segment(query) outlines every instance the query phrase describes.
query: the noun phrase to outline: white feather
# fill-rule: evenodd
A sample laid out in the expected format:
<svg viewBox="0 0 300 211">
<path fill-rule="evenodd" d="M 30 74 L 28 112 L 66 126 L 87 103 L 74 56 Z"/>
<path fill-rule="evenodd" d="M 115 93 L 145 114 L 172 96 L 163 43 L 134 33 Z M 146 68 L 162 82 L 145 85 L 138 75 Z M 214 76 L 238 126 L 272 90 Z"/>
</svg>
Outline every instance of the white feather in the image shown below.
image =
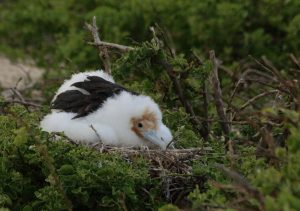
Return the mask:
<svg viewBox="0 0 300 211">
<path fill-rule="evenodd" d="M 83 81 L 89 76 L 97 76 L 102 78 L 113 83 L 115 83 L 113 78 L 102 70 L 96 70 L 98 71 L 93 71 L 77 73 L 72 75 L 70 79 L 64 81 L 64 82 L 58 90 L 53 98 L 52 102 L 54 101 L 59 94 L 68 90 L 78 90 L 82 92 L 84 94 L 88 94 L 88 92 L 82 89 L 76 87 L 71 85 L 77 82 Z"/>
<path fill-rule="evenodd" d="M 163 124 L 161 111 L 158 106 L 150 97 L 141 95 L 134 95 L 128 92 L 124 91 L 118 95 L 108 98 L 98 110 L 84 117 L 72 119 L 76 114 L 54 110 L 41 121 L 41 128 L 46 131 L 51 132 L 64 132 L 66 136 L 75 141 L 87 143 L 95 143 L 99 142 L 99 138 L 91 126 L 96 130 L 104 144 L 119 146 L 153 146 L 150 142 L 146 141 L 135 134 L 131 128 L 131 119 L 135 117 L 137 118 L 143 115 L 146 110 L 155 114 L 159 127 L 157 134 L 166 142 L 166 146 L 172 139 L 171 131 Z M 85 80 L 87 76 L 99 76 L 114 83 L 114 79 L 102 71 L 93 71 L 95 72 L 78 73 L 80 74 L 73 75 L 71 79 L 64 82 L 57 92 L 54 98 L 55 99 L 57 95 L 67 90 L 74 89 L 71 85 L 76 82 Z"/>
</svg>

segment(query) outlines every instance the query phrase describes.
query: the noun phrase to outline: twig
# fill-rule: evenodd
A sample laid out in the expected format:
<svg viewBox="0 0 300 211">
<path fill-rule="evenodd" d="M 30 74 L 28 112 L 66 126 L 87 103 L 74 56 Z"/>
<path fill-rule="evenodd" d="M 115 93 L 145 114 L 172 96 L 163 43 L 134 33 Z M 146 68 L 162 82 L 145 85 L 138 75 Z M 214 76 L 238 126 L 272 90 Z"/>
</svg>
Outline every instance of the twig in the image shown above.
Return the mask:
<svg viewBox="0 0 300 211">
<path fill-rule="evenodd" d="M 134 47 L 127 46 L 113 43 L 101 41 L 97 42 L 98 43 L 94 42 L 88 42 L 87 44 L 100 47 L 104 47 L 113 49 L 117 49 L 123 52 L 128 52 L 126 51 L 134 50 Z"/>
<path fill-rule="evenodd" d="M 280 71 L 276 69 L 272 63 L 265 57 L 262 58 L 263 62 L 263 63 L 254 58 L 253 58 L 255 62 L 265 69 L 266 70 L 272 72 L 274 76 L 276 76 L 281 84 L 287 89 L 290 95 L 295 99 L 297 98 L 297 92 L 294 88 L 289 82 L 288 84 L 288 80 L 285 79 L 281 73 L 280 75 Z"/>
<path fill-rule="evenodd" d="M 130 156 L 143 155 L 147 157 L 153 158 L 154 157 L 163 157 L 164 160 L 168 160 L 172 157 L 175 157 L 179 159 L 196 158 L 198 154 L 198 156 L 204 155 L 206 156 L 212 153 L 212 148 L 210 147 L 197 148 L 185 149 L 179 149 L 159 150 L 150 149 L 146 150 L 138 149 L 127 148 L 113 147 L 105 146 L 105 151 L 109 153 L 112 152 L 118 152 L 127 156 Z"/>
<path fill-rule="evenodd" d="M 97 46 L 99 51 L 99 56 L 103 63 L 104 67 L 104 71 L 108 74 L 110 75 L 111 73 L 111 66 L 110 59 L 107 48 L 106 46 L 101 45 L 101 41 L 98 32 L 98 28 L 96 22 L 96 16 L 94 16 L 93 19 L 92 25 L 88 23 L 85 23 L 86 26 L 88 30 L 92 33 L 94 41 L 94 42 Z"/>
<path fill-rule="evenodd" d="M 163 48 L 163 44 L 159 39 L 157 36 L 155 29 L 152 25 L 150 28 L 149 26 L 150 31 L 152 32 L 155 45 L 160 48 Z"/>
<path fill-rule="evenodd" d="M 24 65 L 18 64 L 18 66 L 23 73 L 24 71 L 24 75 L 25 74 L 27 78 L 30 83 L 32 82 L 32 78 L 29 72 L 29 70 L 27 70 L 22 66 Z"/>
<path fill-rule="evenodd" d="M 125 192 L 121 192 L 120 195 L 120 202 L 121 206 L 124 211 L 128 211 L 128 209 L 126 205 L 126 199 L 125 201 L 126 197 L 124 193 Z"/>
<path fill-rule="evenodd" d="M 232 80 L 236 80 L 236 77 L 232 71 L 223 65 L 219 65 L 219 69 L 225 72 Z"/>
<path fill-rule="evenodd" d="M 300 68 L 300 61 L 296 58 L 294 54 L 290 53 L 292 54 L 289 54 L 289 56 L 294 64 L 299 68 Z"/>
<path fill-rule="evenodd" d="M 174 144 L 175 143 L 178 136 L 176 137 L 175 137 L 170 141 L 166 147 L 166 150 L 170 149 L 168 148 L 175 149 Z"/>
<path fill-rule="evenodd" d="M 12 91 L 14 95 L 13 98 L 13 100 L 16 95 L 19 99 L 20 100 L 23 102 L 25 102 L 25 100 L 21 93 L 15 88 L 11 88 L 10 90 Z"/>
<path fill-rule="evenodd" d="M 215 57 L 215 53 L 212 49 L 210 52 L 210 59 L 213 65 L 212 81 L 213 89 L 213 95 L 215 102 L 216 107 L 219 118 L 222 120 L 221 125 L 223 131 L 225 135 L 229 135 L 230 131 L 230 127 L 228 123 L 226 122 L 228 121 L 226 115 L 225 111 L 225 107 L 222 98 L 222 91 L 220 86 L 220 82 L 218 76 L 218 65 L 217 61 Z"/>
<path fill-rule="evenodd" d="M 57 135 L 58 136 L 64 139 L 70 143 L 77 146 L 81 145 L 77 142 L 73 140 L 68 137 L 63 133 L 59 132 L 51 132 L 53 140 L 56 140 L 57 139 Z"/>
<path fill-rule="evenodd" d="M 12 89 L 17 90 L 17 88 L 19 84 L 23 79 L 21 76 L 16 83 L 14 88 Z"/>
<path fill-rule="evenodd" d="M 282 92 L 289 95 L 290 93 L 290 92 L 282 87 L 278 86 L 272 85 L 269 83 L 268 83 L 258 80 L 250 78 L 247 78 L 247 81 L 249 81 L 260 84 L 264 86 L 269 87 L 275 89 L 277 89 Z"/>
<path fill-rule="evenodd" d="M 280 91 L 278 90 L 274 89 L 276 90 L 272 90 L 265 92 L 262 93 L 257 95 L 250 99 L 246 102 L 239 108 L 239 112 L 243 110 L 248 106 L 251 104 L 253 104 L 254 101 L 258 100 L 258 99 L 263 97 L 274 93 L 278 93 Z M 233 112 L 232 119 L 234 119 L 237 113 L 236 111 L 234 114 Z"/>
<path fill-rule="evenodd" d="M 249 182 L 241 175 L 238 173 L 227 168 L 223 165 L 219 164 L 215 164 L 215 166 L 219 169 L 228 177 L 233 180 L 233 182 L 242 188 L 248 193 L 254 197 L 259 200 L 261 211 L 264 205 L 264 200 L 263 196 L 258 190 L 251 186 Z"/>
<path fill-rule="evenodd" d="M 104 144 L 101 138 L 101 137 L 98 132 L 93 126 L 92 123 L 90 126 L 91 128 L 95 133 L 98 139 L 99 143 L 95 143 L 97 144 L 92 147 L 93 148 L 94 148 L 98 145 L 100 144 L 101 145 L 100 152 L 102 153 L 104 148 Z"/>
<path fill-rule="evenodd" d="M 278 93 L 279 90 L 271 90 L 266 92 L 265 92 L 258 95 L 250 99 L 240 107 L 240 110 L 242 110 L 246 108 L 247 106 L 251 104 L 258 99 L 263 97 L 274 93 Z"/>
<path fill-rule="evenodd" d="M 166 47 L 168 50 L 171 56 L 174 58 L 176 57 L 176 49 L 175 49 L 173 40 L 171 34 L 167 31 L 169 30 L 164 29 L 161 27 L 156 23 L 155 22 L 155 27 L 161 35 L 163 40 L 166 45 Z"/>
<path fill-rule="evenodd" d="M 17 100 L 7 100 L 9 101 L 4 101 L 4 103 L 9 104 L 14 104 L 12 103 L 20 104 L 25 106 L 29 106 L 41 108 L 42 107 L 41 105 L 29 102 Z"/>
<path fill-rule="evenodd" d="M 277 78 L 274 78 L 264 73 L 254 69 L 248 68 L 247 70 L 242 73 L 237 83 L 236 84 L 234 89 L 230 97 L 229 103 L 230 102 L 232 102 L 233 98 L 235 95 L 237 91 L 239 86 L 246 81 L 247 81 L 246 76 L 247 76 L 252 73 L 259 75 L 263 77 L 271 80 L 275 82 L 277 82 L 279 81 L 275 79 Z"/>
</svg>

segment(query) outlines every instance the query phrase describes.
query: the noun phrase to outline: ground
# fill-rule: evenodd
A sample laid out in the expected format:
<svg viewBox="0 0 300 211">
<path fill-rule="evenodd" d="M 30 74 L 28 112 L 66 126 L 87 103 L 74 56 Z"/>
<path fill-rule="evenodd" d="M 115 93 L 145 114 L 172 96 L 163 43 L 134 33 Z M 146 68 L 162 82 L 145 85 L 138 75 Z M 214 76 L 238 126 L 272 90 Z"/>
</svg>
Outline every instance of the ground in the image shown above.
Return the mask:
<svg viewBox="0 0 300 211">
<path fill-rule="evenodd" d="M 33 62 L 28 61 L 24 62 L 19 61 L 17 62 L 13 62 L 7 58 L 3 56 L 0 56 L 0 88 L 2 88 L 3 89 L 1 94 L 8 99 L 11 94 L 10 88 L 14 88 L 15 87 L 19 90 L 23 90 L 27 88 L 29 88 L 33 86 L 35 82 L 39 81 L 42 77 L 43 72 L 44 70 L 36 67 L 33 63 Z"/>
</svg>

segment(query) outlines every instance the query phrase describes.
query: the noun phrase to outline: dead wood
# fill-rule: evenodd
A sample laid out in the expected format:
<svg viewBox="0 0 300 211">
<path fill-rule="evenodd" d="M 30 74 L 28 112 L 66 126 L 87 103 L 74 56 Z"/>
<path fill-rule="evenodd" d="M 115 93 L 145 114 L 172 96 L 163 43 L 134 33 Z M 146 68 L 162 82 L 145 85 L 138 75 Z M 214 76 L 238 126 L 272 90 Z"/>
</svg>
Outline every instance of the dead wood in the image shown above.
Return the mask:
<svg viewBox="0 0 300 211">
<path fill-rule="evenodd" d="M 215 102 L 215 104 L 217 111 L 219 117 L 222 122 L 220 123 L 223 131 L 226 136 L 229 135 L 230 131 L 230 127 L 225 111 L 225 107 L 222 98 L 222 92 L 218 75 L 218 67 L 219 65 L 217 61 L 215 56 L 215 52 L 213 51 L 214 50 L 210 51 L 210 59 L 212 63 L 213 67 L 213 70 L 211 80 L 212 78 L 213 95 Z"/>
<path fill-rule="evenodd" d="M 111 69 L 110 56 L 109 56 L 107 47 L 104 44 L 103 46 L 99 36 L 98 29 L 96 22 L 96 18 L 94 15 L 93 19 L 92 24 L 86 23 L 85 24 L 88 30 L 92 33 L 94 41 L 94 42 L 98 48 L 99 52 L 99 56 L 103 63 L 104 67 L 104 71 L 108 74 L 110 75 L 111 73 Z"/>
</svg>

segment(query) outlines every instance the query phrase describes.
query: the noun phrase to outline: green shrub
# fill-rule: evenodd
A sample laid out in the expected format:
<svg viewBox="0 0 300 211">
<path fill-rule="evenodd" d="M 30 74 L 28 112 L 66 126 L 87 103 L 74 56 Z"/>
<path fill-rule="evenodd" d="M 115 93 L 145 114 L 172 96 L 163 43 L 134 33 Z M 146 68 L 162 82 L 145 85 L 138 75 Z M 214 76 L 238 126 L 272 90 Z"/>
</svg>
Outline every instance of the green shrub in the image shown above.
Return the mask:
<svg viewBox="0 0 300 211">
<path fill-rule="evenodd" d="M 133 163 L 128 162 L 118 154 L 102 154 L 97 151 L 84 146 L 77 146 L 62 140 L 56 141 L 48 141 L 54 138 L 45 133 L 38 130 L 38 115 L 27 111 L 21 106 L 13 106 L 7 108 L 8 115 L 0 115 L 1 132 L 0 137 L 0 160 L 1 164 L 0 173 L 0 206 L 10 208 L 17 210 L 24 208 L 28 209 L 49 210 L 59 210 L 66 209 L 69 205 L 66 200 L 70 200 L 74 209 L 94 209 L 120 210 L 127 206 L 129 210 L 150 209 L 158 206 L 162 202 L 156 189 L 157 181 L 152 181 L 148 172 L 147 162 L 142 159 L 137 158 Z M 151 196 L 147 195 L 143 190 L 144 187 L 151 187 L 148 192 Z"/>
</svg>

